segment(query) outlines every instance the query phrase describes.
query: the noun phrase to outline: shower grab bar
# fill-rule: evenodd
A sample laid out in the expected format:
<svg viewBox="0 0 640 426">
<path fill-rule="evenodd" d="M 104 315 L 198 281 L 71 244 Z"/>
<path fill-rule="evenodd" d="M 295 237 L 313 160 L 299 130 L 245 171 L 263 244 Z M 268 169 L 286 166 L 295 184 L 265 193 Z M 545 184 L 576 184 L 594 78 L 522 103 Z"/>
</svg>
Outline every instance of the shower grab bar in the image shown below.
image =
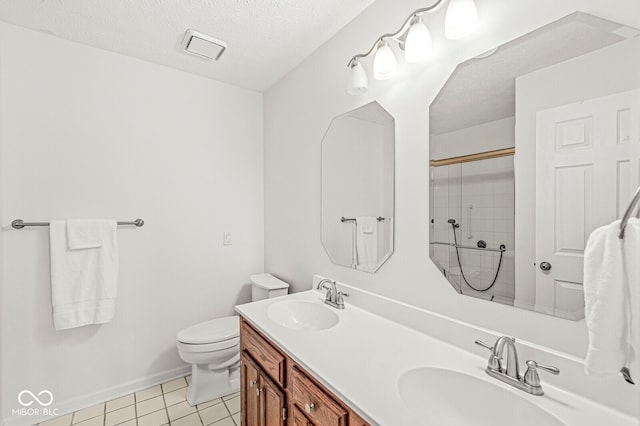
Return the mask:
<svg viewBox="0 0 640 426">
<path fill-rule="evenodd" d="M 485 251 L 502 252 L 506 251 L 506 248 L 484 248 L 473 246 L 459 245 L 453 244 L 455 243 L 441 242 L 431 242 L 428 244 L 439 245 L 444 245 L 462 249 L 466 249 L 479 250 Z"/>
<path fill-rule="evenodd" d="M 11 226 L 15 229 L 21 229 L 25 227 L 32 226 L 49 226 L 51 222 L 26 222 L 21 219 L 16 219 L 11 222 Z M 145 221 L 139 218 L 133 221 L 118 221 L 117 224 L 119 226 L 131 226 L 142 227 Z"/>
<path fill-rule="evenodd" d="M 633 209 L 637 206 L 640 201 L 640 187 L 638 187 L 621 221 L 620 228 L 619 238 L 622 239 L 624 238 L 625 230 L 629 220 L 633 213 Z M 639 208 L 636 217 L 640 218 L 640 206 Z"/>
<path fill-rule="evenodd" d="M 341 217 L 340 221 L 344 223 L 345 222 L 354 222 L 357 220 L 354 218 L 349 218 Z M 384 219 L 386 218 L 380 216 L 375 219 L 379 222 L 382 221 L 386 220 Z"/>
</svg>

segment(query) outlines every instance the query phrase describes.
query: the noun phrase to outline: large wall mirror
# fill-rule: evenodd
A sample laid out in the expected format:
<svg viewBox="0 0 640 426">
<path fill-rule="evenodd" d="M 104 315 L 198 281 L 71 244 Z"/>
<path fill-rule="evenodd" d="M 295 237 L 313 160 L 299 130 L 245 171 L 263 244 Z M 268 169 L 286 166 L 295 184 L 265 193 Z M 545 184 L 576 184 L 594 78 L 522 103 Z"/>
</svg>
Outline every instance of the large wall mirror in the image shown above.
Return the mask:
<svg viewBox="0 0 640 426">
<path fill-rule="evenodd" d="M 430 107 L 430 257 L 458 293 L 575 320 L 585 317 L 582 285 L 583 252 L 591 230 L 620 218 L 640 181 L 640 31 L 596 16 L 577 12 L 460 64 L 455 70 Z"/>
<path fill-rule="evenodd" d="M 393 252 L 394 190 L 394 167 L 395 127 L 393 117 L 375 101 L 333 119 L 322 141 L 322 223 L 321 238 L 323 246 L 333 263 L 368 272 L 375 272 Z"/>
</svg>

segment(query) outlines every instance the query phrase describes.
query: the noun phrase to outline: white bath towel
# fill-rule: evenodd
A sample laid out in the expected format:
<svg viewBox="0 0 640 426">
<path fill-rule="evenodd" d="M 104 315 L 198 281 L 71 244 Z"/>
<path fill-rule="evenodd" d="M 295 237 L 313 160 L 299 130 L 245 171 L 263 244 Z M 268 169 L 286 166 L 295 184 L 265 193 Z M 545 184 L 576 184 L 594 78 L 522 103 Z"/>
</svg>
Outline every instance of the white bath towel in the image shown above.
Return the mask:
<svg viewBox="0 0 640 426">
<path fill-rule="evenodd" d="M 72 220 L 67 220 L 66 228 L 68 245 L 69 249 L 73 250 L 80 249 L 101 247 L 103 243 L 102 226 L 103 221 L 95 219 L 94 220 L 86 219 L 76 219 Z"/>
<path fill-rule="evenodd" d="M 629 368 L 633 380 L 637 383 L 640 379 L 640 268 L 640 219 L 636 218 L 630 218 L 625 229 L 625 234 L 623 242 L 624 262 L 624 268 L 626 276 L 627 292 L 629 311 L 629 325 L 627 337 L 629 342 L 626 366 Z"/>
<path fill-rule="evenodd" d="M 100 247 L 77 249 L 70 249 L 69 245 L 66 221 L 51 221 L 50 226 L 50 250 L 52 298 L 54 326 L 58 330 L 66 329 L 85 325 L 109 322 L 114 316 L 117 291 L 118 259 L 118 250 L 116 234 L 117 221 L 100 221 L 102 242 Z"/>
<path fill-rule="evenodd" d="M 356 217 L 356 245 L 358 269 L 369 271 L 373 270 L 377 264 L 378 260 L 377 255 L 377 218 L 365 216 L 366 217 Z"/>
<path fill-rule="evenodd" d="M 584 278 L 585 316 L 589 334 L 589 343 L 585 363 L 585 373 L 596 375 L 616 375 L 626 365 L 629 351 L 628 329 L 630 322 L 627 277 L 624 270 L 623 252 L 622 247 L 624 240 L 618 238 L 620 220 L 593 231 L 588 240 L 584 257 Z"/>
</svg>

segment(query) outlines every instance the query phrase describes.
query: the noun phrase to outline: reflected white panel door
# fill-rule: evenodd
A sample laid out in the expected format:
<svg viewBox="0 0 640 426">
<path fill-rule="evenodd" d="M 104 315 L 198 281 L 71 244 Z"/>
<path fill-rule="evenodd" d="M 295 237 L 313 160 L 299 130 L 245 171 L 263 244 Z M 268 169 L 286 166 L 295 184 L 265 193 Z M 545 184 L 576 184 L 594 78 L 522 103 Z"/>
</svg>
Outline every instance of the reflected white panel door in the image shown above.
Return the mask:
<svg viewBox="0 0 640 426">
<path fill-rule="evenodd" d="M 639 104 L 640 90 L 635 90 L 537 112 L 536 147 L 536 311 L 573 319 L 583 318 L 583 255 L 588 237 L 595 228 L 611 222 L 622 215 L 639 181 L 639 134 L 640 128 Z M 551 266 L 546 272 L 540 266 Z"/>
</svg>

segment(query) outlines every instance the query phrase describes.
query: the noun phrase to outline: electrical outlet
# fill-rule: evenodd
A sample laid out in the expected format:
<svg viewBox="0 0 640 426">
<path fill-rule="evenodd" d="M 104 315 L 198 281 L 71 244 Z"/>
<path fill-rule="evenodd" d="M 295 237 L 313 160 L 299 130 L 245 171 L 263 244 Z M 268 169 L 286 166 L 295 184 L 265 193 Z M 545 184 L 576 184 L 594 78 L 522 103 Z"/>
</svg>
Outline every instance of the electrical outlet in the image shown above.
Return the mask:
<svg viewBox="0 0 640 426">
<path fill-rule="evenodd" d="M 227 246 L 232 245 L 232 236 L 230 232 L 224 232 L 223 235 L 223 245 Z"/>
</svg>

